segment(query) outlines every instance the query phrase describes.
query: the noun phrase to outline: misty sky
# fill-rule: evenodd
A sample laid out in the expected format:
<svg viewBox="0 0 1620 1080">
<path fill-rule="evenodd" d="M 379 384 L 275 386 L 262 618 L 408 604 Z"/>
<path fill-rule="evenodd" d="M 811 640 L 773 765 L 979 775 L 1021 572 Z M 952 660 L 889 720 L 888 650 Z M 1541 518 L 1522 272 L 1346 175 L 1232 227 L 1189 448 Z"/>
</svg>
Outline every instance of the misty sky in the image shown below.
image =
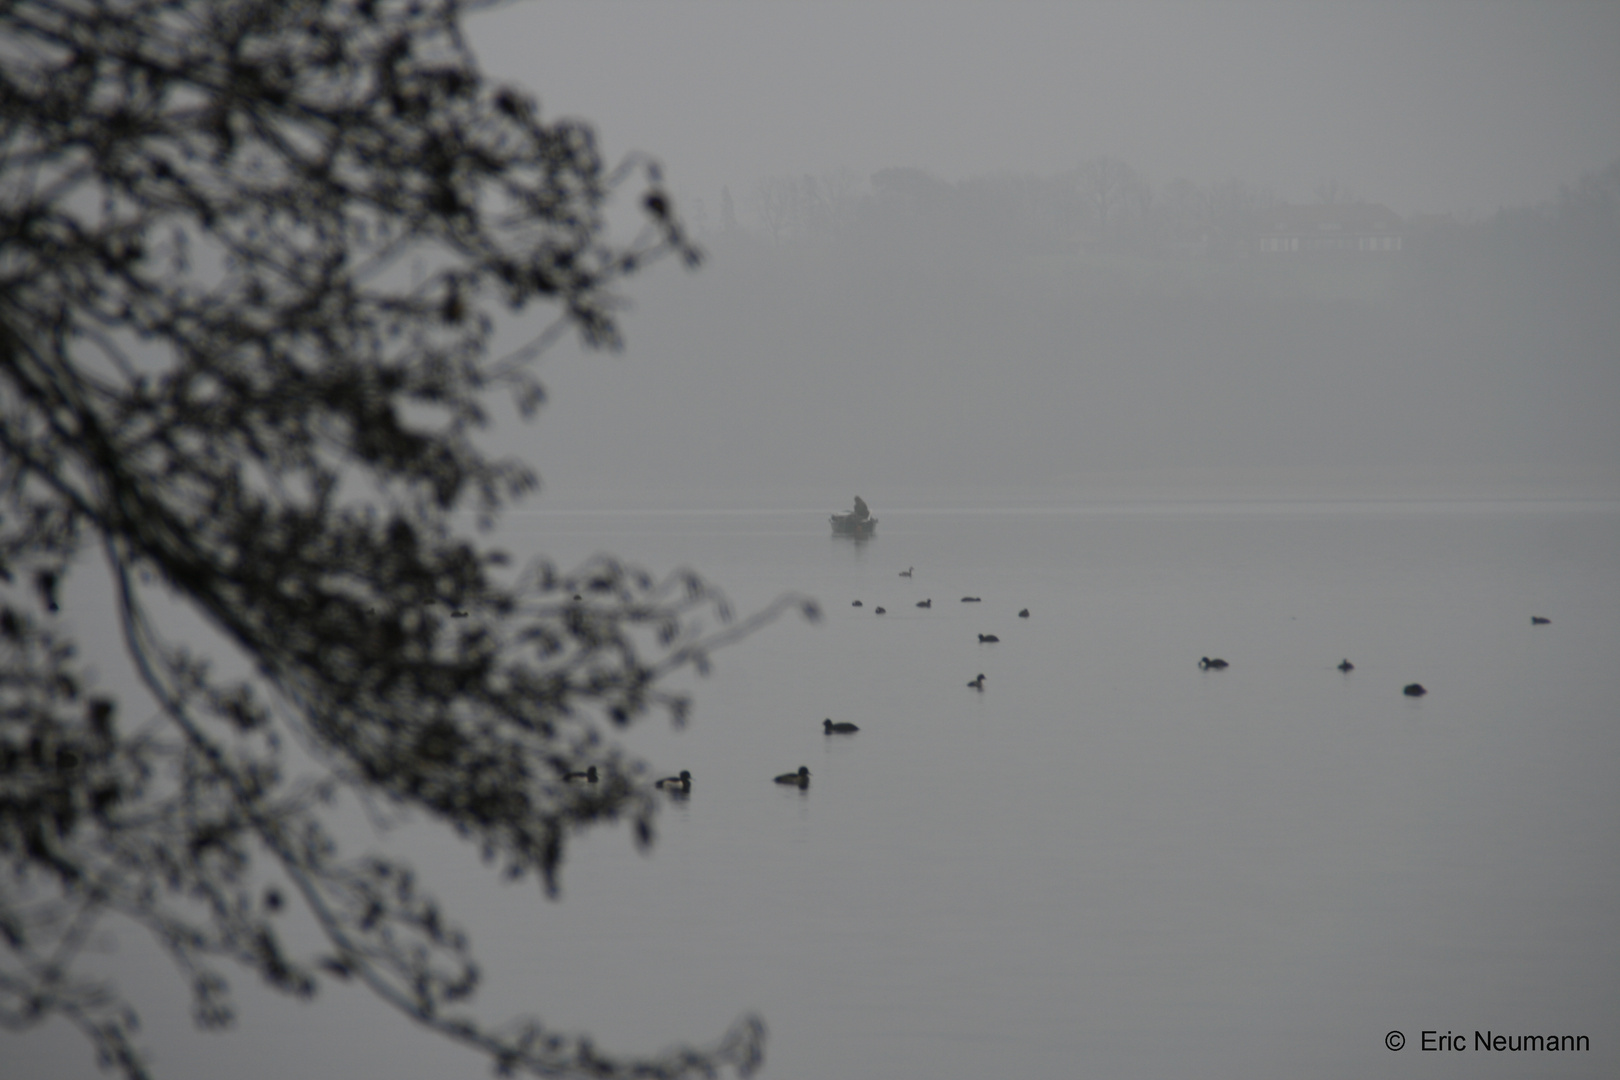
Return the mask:
<svg viewBox="0 0 1620 1080">
<path fill-rule="evenodd" d="M 1570 478 L 1620 492 L 1620 322 L 1611 316 L 1614 273 L 1576 259 L 1550 267 L 1461 260 L 1440 271 L 1412 254 L 1384 264 L 1392 273 L 1361 285 L 1319 265 L 1295 290 L 1286 267 L 1266 278 L 1264 260 L 1109 268 L 1083 253 L 1004 259 L 968 243 L 960 215 L 909 248 L 848 229 L 835 246 L 774 244 L 759 217 L 761 179 L 846 174 L 864 191 L 874 171 L 910 165 L 953 185 L 986 177 L 1057 177 L 1103 155 L 1125 161 L 1160 192 L 1180 178 L 1204 188 L 1230 180 L 1303 204 L 1327 185 L 1406 215 L 1443 212 L 1486 223 L 1499 209 L 1544 202 L 1620 156 L 1620 3 L 755 3 L 551 2 L 514 4 L 473 19 L 473 45 L 487 69 L 538 94 L 544 114 L 591 121 L 611 162 L 634 150 L 654 155 L 713 258 L 695 276 L 664 264 L 628 283 L 623 356 L 581 360 L 571 345 L 553 351 L 539 371 L 552 396 L 536 427 L 502 446 L 539 467 L 552 500 L 638 492 L 689 504 L 773 490 L 837 507 L 859 490 L 878 507 L 927 489 L 961 492 L 1044 486 L 1096 492 L 1108 473 L 1165 483 L 1200 472 L 1302 477 L 1312 493 L 1394 490 L 1423 475 L 1486 482 Z M 729 186 L 747 243 L 716 235 L 722 185 Z"/>
<path fill-rule="evenodd" d="M 1620 151 L 1620 3 L 1591 2 L 1124 3 L 645 3 L 549 0 L 476 17 L 475 46 L 488 68 L 537 92 L 547 114 L 584 117 L 596 124 L 610 155 L 641 149 L 664 160 L 676 191 L 714 203 L 722 183 L 740 195 L 759 177 L 849 168 L 863 177 L 885 166 L 917 165 L 951 181 L 998 172 L 1057 173 L 1099 154 L 1123 158 L 1158 186 L 1182 176 L 1201 184 L 1234 177 L 1304 202 L 1328 179 L 1403 213 L 1494 209 L 1550 197 L 1581 173 L 1603 166 Z"/>
</svg>

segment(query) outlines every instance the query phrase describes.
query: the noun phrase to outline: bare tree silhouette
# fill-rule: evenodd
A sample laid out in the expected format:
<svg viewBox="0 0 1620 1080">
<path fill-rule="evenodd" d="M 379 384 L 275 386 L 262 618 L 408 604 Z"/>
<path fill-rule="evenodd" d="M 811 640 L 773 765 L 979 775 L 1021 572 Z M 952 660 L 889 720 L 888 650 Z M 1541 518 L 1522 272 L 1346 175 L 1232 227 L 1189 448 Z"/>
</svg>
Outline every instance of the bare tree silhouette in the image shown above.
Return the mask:
<svg viewBox="0 0 1620 1080">
<path fill-rule="evenodd" d="M 464 43 L 457 0 L 15 0 L 0 5 L 0 722 L 0 938 L 0 1023 L 19 1030 L 62 1016 L 92 1039 L 105 1068 L 146 1076 L 129 1001 L 74 966 L 91 932 L 112 916 L 148 929 L 190 981 L 197 1023 L 224 1027 L 234 1015 L 225 974 L 231 961 L 287 994 L 308 998 L 327 980 L 356 980 L 418 1023 L 486 1055 L 501 1073 L 667 1077 L 753 1071 L 762 1060 L 763 1022 L 748 1014 L 715 1044 L 624 1061 L 527 1017 L 491 1027 L 460 1012 L 480 981 L 468 940 L 401 861 L 340 853 L 326 816 L 334 796 L 353 792 L 418 811 L 479 846 L 488 861 L 555 894 L 566 833 L 590 822 L 628 818 L 640 844 L 651 843 L 656 803 L 642 774 L 600 735 L 659 710 L 680 723 L 688 704 L 658 681 L 794 605 L 813 618 L 813 605 L 789 596 L 748 619 L 732 620 L 721 593 L 690 572 L 660 580 L 606 557 L 566 574 L 543 562 L 521 569 L 457 531 L 451 513 L 471 507 L 484 525 L 537 482 L 523 463 L 486 458 L 475 443 L 490 395 L 509 392 L 530 416 L 543 397 L 525 362 L 570 327 L 595 347 L 617 345 L 614 284 L 654 259 L 699 261 L 649 158 L 606 166 L 587 125 L 543 121 L 529 96 L 485 80 Z M 57 592 L 78 561 L 98 553 L 109 568 L 130 657 L 159 711 L 134 723 L 86 679 Z M 189 604 L 255 676 L 236 679 L 164 635 L 151 607 L 157 594 Z M 555 317 L 524 349 L 492 356 L 495 316 L 547 304 Z M 604 216 L 609 198 L 634 183 L 643 225 L 638 237 L 611 242 Z M 325 936 L 315 953 L 296 956 L 279 925 L 300 904 Z M 564 773 L 595 765 L 604 782 L 568 786 Z"/>
</svg>

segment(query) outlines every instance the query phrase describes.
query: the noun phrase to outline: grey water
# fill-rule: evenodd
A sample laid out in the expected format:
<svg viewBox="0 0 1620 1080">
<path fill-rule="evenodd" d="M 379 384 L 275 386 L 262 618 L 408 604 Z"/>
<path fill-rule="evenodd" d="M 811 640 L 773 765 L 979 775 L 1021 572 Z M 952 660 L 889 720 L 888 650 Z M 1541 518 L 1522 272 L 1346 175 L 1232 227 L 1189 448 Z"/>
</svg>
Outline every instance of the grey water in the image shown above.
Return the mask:
<svg viewBox="0 0 1620 1080">
<path fill-rule="evenodd" d="M 474 857 L 449 841 L 425 842 L 415 857 L 425 879 L 472 934 L 486 974 L 481 1016 L 532 1011 L 617 1053 L 715 1037 L 743 1010 L 759 1010 L 770 1027 L 765 1078 L 1529 1076 L 1616 1075 L 1620 1044 L 1620 503 L 1480 502 L 1163 502 L 990 509 L 882 507 L 878 537 L 862 544 L 830 536 L 826 510 L 536 511 L 508 517 L 498 538 L 518 557 L 544 552 L 565 566 L 606 550 L 659 572 L 689 565 L 722 586 L 742 614 L 790 591 L 816 597 L 825 615 L 816 625 L 789 616 L 716 654 L 711 675 L 675 679 L 696 701 L 685 731 L 650 719 L 623 738 L 659 774 L 691 770 L 692 794 L 665 807 L 652 853 L 638 854 L 621 826 L 572 840 L 559 903 L 481 877 Z M 309 1007 L 248 1003 L 236 1034 L 154 1036 L 160 1076 L 484 1076 L 487 1068 L 348 993 Z M 1530 1053 L 1475 1049 L 1474 1033 L 1586 1036 L 1587 1051 Z M 1423 1050 L 1424 1032 L 1463 1035 L 1465 1049 Z M 803 764 L 813 776 L 806 790 L 770 782 Z M 857 735 L 824 736 L 826 718 L 859 725 Z M 1200 670 L 1202 656 L 1225 658 L 1227 670 Z"/>
<path fill-rule="evenodd" d="M 650 860 L 608 834 L 575 846 L 561 904 L 534 915 L 545 936 L 523 952 L 539 970 L 570 973 L 550 1019 L 632 1039 L 713 1029 L 736 1007 L 759 1008 L 771 1026 L 769 1077 L 1214 1076 L 1525 1075 L 1526 1056 L 1473 1050 L 1473 1031 L 1588 1035 L 1590 1052 L 1534 1056 L 1538 1076 L 1593 1076 L 1620 1065 L 1620 933 L 1613 914 L 1620 871 L 1620 516 L 1614 503 L 1258 503 L 880 512 L 879 536 L 864 545 L 832 537 L 820 513 L 534 515 L 533 527 L 555 555 L 611 550 L 649 565 L 704 568 L 747 610 L 790 588 L 816 596 L 826 613 L 819 627 L 788 620 L 717 656 L 714 676 L 691 683 L 699 707 L 686 733 L 647 729 L 631 745 L 662 769 L 693 771 L 692 797 L 671 807 Z M 1467 1033 L 1469 1051 L 1423 1051 L 1422 1031 Z M 774 787 L 769 778 L 805 764 L 813 775 L 807 791 Z M 825 737 L 824 718 L 860 725 L 856 736 Z M 1229 660 L 1224 671 L 1200 670 L 1203 655 Z M 1396 1053 L 1383 1040 L 1396 1029 L 1409 1041 Z"/>
</svg>

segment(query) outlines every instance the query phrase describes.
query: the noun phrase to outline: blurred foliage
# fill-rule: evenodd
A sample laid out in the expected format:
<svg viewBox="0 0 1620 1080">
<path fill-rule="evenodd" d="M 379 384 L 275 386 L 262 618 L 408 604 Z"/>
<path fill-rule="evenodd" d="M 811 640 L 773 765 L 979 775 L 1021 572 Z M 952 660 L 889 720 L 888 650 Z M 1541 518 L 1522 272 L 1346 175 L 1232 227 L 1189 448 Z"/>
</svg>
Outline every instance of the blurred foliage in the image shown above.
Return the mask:
<svg viewBox="0 0 1620 1080">
<path fill-rule="evenodd" d="M 339 852 L 329 817 L 344 794 L 419 812 L 474 843 L 509 878 L 533 876 L 554 895 L 567 833 L 592 822 L 628 819 L 640 844 L 651 843 L 656 802 L 642 773 L 601 735 L 656 710 L 680 722 L 688 703 L 658 681 L 797 603 L 792 597 L 737 622 L 716 589 L 689 573 L 661 580 L 605 557 L 568 574 L 543 561 L 523 568 L 456 531 L 452 514 L 473 508 L 482 526 L 537 483 L 523 463 L 486 458 L 475 443 L 491 393 L 508 392 L 527 416 L 543 398 L 525 363 L 569 328 L 594 347 L 618 344 L 614 283 L 663 255 L 699 260 L 649 159 L 605 165 L 589 126 L 542 120 L 531 97 L 483 78 L 464 42 L 455 0 L 24 0 L 0 4 L 0 795 L 1 1024 L 20 1030 L 62 1016 L 91 1038 L 105 1068 L 146 1076 L 130 1001 L 75 963 L 101 920 L 117 915 L 149 930 L 189 981 L 200 1026 L 231 1023 L 228 961 L 301 998 L 332 980 L 356 980 L 421 1024 L 485 1054 L 501 1073 L 666 1077 L 752 1071 L 762 1062 L 763 1023 L 748 1015 L 715 1045 L 620 1061 L 529 1018 L 489 1027 L 460 1012 L 480 982 L 468 939 L 399 860 Z M 108 566 L 131 659 L 157 711 L 133 720 L 82 668 L 58 596 L 78 561 L 97 550 Z M 229 663 L 165 638 L 153 605 L 177 600 L 205 618 Z M 545 331 L 513 354 L 490 353 L 497 314 L 548 309 Z M 641 230 L 613 243 L 604 216 L 610 197 L 635 181 Z M 315 952 L 300 955 L 281 928 L 297 905 L 325 936 Z M 600 784 L 565 784 L 564 773 L 595 765 Z"/>
</svg>

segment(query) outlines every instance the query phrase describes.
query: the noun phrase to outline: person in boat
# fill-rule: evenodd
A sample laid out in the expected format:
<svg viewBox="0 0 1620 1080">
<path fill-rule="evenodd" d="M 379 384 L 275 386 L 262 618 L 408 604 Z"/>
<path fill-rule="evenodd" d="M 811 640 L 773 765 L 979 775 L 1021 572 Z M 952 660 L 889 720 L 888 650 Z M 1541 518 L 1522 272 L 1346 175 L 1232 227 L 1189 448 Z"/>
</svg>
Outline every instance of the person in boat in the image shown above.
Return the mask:
<svg viewBox="0 0 1620 1080">
<path fill-rule="evenodd" d="M 868 506 L 859 495 L 854 497 L 854 507 L 850 515 L 850 520 L 855 523 L 861 523 L 867 521 L 871 516 L 870 511 Z"/>
</svg>

